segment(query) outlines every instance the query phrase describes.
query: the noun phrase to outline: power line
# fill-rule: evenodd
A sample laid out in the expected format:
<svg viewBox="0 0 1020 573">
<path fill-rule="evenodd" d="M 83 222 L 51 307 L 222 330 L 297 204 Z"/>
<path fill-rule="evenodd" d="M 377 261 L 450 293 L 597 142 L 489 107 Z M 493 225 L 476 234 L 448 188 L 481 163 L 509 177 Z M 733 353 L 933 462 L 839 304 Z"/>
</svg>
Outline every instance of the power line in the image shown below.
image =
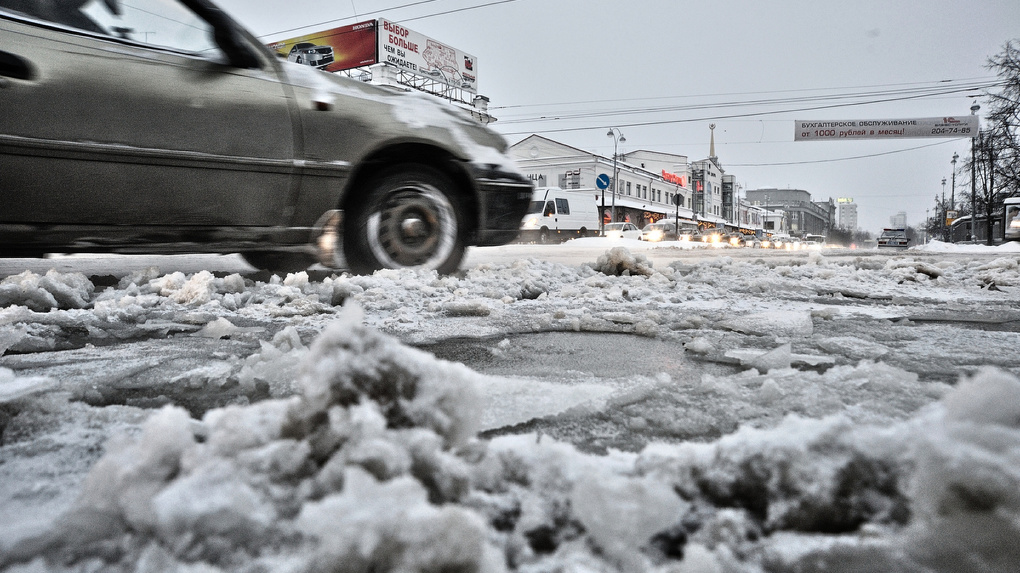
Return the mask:
<svg viewBox="0 0 1020 573">
<path fill-rule="evenodd" d="M 640 127 L 699 122 L 728 119 L 753 117 L 840 108 L 919 99 L 956 93 L 973 91 L 973 86 L 934 93 L 917 94 L 877 99 L 868 101 L 805 107 L 791 109 L 751 112 L 703 117 L 682 119 L 627 123 L 613 122 L 618 127 Z M 557 133 L 603 129 L 603 124 L 577 127 L 511 132 L 502 132 L 504 136 L 521 135 L 535 133 Z M 991 87 L 1003 84 L 999 83 L 986 86 Z"/>
<path fill-rule="evenodd" d="M 656 96 L 561 102 L 553 102 L 530 104 L 523 104 L 500 106 L 489 106 L 493 110 L 498 110 L 550 106 L 574 106 L 584 104 L 591 104 L 641 101 L 720 97 L 727 96 L 791 93 L 856 89 L 886 88 L 902 86 L 911 86 L 937 84 L 945 84 L 957 82 L 990 82 L 998 79 L 996 75 L 980 77 L 949 79 L 927 81 L 856 86 L 842 86 L 819 88 L 805 88 L 778 90 L 739 92 L 728 92 L 674 96 Z"/>
<path fill-rule="evenodd" d="M 949 140 L 897 150 L 856 156 L 829 159 L 786 162 L 767 163 L 727 164 L 727 167 L 764 167 L 783 166 L 815 164 L 841 162 L 846 161 L 898 154 L 947 144 L 955 141 L 949 138 Z"/>
<path fill-rule="evenodd" d="M 497 0 L 483 4 L 463 7 L 394 21 L 402 23 L 478 9 L 495 5 L 519 1 L 517 0 Z M 263 38 L 268 37 L 313 27 L 317 27 L 354 19 L 360 19 L 355 15 L 310 24 L 266 34 L 259 35 L 258 38 Z M 365 13 L 361 17 L 399 10 L 410 7 L 431 3 L 439 0 L 420 0 L 418 1 Z"/>
<path fill-rule="evenodd" d="M 802 103 L 849 100 L 870 97 L 901 95 L 911 95 L 937 97 L 961 91 L 970 91 L 989 88 L 1001 84 L 987 83 L 957 87 L 950 91 L 940 87 L 934 87 L 892 90 L 784 98 L 729 101 L 711 103 L 671 106 L 583 111 L 565 114 L 559 114 L 554 117 L 543 116 L 533 117 L 502 117 L 503 124 L 533 123 L 537 121 L 557 121 L 611 117 L 617 117 L 653 113 L 661 113 L 755 106 L 772 106 Z"/>
</svg>

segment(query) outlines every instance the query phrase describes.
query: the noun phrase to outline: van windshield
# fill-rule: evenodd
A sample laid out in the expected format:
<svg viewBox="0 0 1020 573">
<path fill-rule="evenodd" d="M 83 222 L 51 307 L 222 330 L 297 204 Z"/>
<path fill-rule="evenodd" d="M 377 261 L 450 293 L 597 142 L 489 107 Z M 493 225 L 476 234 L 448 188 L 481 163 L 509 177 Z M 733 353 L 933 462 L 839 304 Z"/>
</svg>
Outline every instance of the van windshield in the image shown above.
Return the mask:
<svg viewBox="0 0 1020 573">
<path fill-rule="evenodd" d="M 531 201 L 528 211 L 528 214 L 541 213 L 545 202 L 543 201 Z"/>
</svg>

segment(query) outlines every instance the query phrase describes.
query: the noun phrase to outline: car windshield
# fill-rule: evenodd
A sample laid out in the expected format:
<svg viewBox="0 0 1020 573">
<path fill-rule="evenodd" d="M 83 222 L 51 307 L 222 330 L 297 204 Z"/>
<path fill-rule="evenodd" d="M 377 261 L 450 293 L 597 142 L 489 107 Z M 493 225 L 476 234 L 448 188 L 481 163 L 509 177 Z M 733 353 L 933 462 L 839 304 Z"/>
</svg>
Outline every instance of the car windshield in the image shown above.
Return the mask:
<svg viewBox="0 0 1020 573">
<path fill-rule="evenodd" d="M 624 230 L 627 224 L 625 223 L 610 223 L 605 226 L 606 231 L 620 231 Z"/>
</svg>

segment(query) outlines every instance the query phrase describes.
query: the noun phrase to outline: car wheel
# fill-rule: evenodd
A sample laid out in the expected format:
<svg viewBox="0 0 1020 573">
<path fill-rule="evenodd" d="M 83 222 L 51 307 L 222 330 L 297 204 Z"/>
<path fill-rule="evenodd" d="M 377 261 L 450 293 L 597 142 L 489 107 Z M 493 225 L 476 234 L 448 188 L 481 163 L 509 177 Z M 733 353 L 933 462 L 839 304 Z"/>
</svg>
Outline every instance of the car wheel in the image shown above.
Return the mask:
<svg viewBox="0 0 1020 573">
<path fill-rule="evenodd" d="M 538 242 L 541 244 L 547 244 L 551 243 L 551 233 L 549 229 L 544 226 L 539 232 Z"/>
<path fill-rule="evenodd" d="M 433 168 L 416 165 L 402 165 L 383 172 L 370 183 L 362 201 L 349 209 L 351 216 L 345 228 L 344 252 L 352 270 L 356 273 L 370 273 L 383 268 L 411 268 L 434 269 L 444 274 L 457 271 L 465 251 L 464 228 L 457 206 L 455 186 L 449 178 Z"/>
<path fill-rule="evenodd" d="M 260 251 L 242 253 L 242 256 L 248 264 L 258 269 L 279 273 L 295 273 L 305 270 L 315 262 L 313 257 L 300 253 Z"/>
<path fill-rule="evenodd" d="M 304 61 L 302 57 L 300 56 L 298 56 L 295 61 L 295 63 L 304 65 Z"/>
</svg>

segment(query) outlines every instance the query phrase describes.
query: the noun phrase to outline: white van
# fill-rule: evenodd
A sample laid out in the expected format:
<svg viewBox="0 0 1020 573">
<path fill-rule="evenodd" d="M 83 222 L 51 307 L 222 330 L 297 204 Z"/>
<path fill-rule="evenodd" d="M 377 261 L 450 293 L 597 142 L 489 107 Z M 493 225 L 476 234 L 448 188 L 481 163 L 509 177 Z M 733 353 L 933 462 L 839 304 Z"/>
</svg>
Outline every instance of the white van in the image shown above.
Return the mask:
<svg viewBox="0 0 1020 573">
<path fill-rule="evenodd" d="M 537 242 L 542 243 L 559 242 L 573 238 L 597 235 L 599 228 L 599 216 L 594 190 L 565 191 L 556 187 L 536 188 L 533 194 L 531 205 L 523 220 L 519 240 L 526 242 Z"/>
</svg>

